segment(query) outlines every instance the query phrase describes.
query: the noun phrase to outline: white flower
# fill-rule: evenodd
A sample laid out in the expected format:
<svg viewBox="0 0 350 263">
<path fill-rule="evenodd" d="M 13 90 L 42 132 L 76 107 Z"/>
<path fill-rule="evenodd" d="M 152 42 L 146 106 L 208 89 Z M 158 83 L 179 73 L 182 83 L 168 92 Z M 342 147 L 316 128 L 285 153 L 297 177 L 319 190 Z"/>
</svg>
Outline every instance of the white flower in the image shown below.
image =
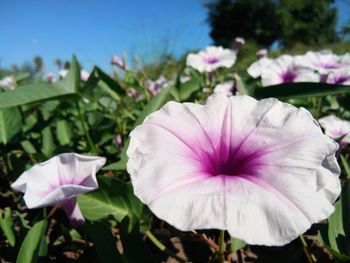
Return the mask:
<svg viewBox="0 0 350 263">
<path fill-rule="evenodd" d="M 168 80 L 162 75 L 155 81 L 149 80 L 146 81 L 146 86 L 149 91 L 150 91 L 152 95 L 154 95 L 158 94 L 161 90 L 170 86 L 171 84 L 172 86 L 172 82 Z"/>
<path fill-rule="evenodd" d="M 266 57 L 263 57 L 261 58 L 250 65 L 247 70 L 248 74 L 254 78 L 256 78 L 260 77 L 263 70 L 267 68 L 271 63 L 272 65 L 273 60 Z"/>
<path fill-rule="evenodd" d="M 221 47 L 210 46 L 196 54 L 192 53 L 188 54 L 186 61 L 186 65 L 191 67 L 201 72 L 211 72 L 221 67 L 229 68 L 233 66 L 236 60 L 237 52 L 229 49 L 225 49 Z"/>
<path fill-rule="evenodd" d="M 90 73 L 85 70 L 81 70 L 80 76 L 81 80 L 86 81 L 87 81 L 90 75 Z M 65 78 L 68 73 L 68 70 L 64 69 L 65 70 L 61 70 L 59 71 L 59 75 L 61 78 Z"/>
<path fill-rule="evenodd" d="M 1 80 L 0 81 L 0 88 L 2 88 L 6 90 L 13 90 L 15 87 L 16 86 L 14 78 L 11 76 L 7 76 L 5 77 Z"/>
<path fill-rule="evenodd" d="M 267 86 L 285 83 L 300 82 L 319 82 L 320 78 L 318 74 L 316 74 L 313 70 L 305 68 L 300 68 L 295 65 L 293 56 L 288 55 L 282 55 L 276 59 L 267 67 L 262 69 L 261 78 L 262 86 Z"/>
<path fill-rule="evenodd" d="M 257 51 L 256 54 L 257 57 L 260 58 L 266 57 L 268 52 L 267 49 L 261 49 Z"/>
<path fill-rule="evenodd" d="M 350 85 L 350 64 L 349 66 L 340 68 L 340 69 L 335 70 L 328 75 L 326 81 L 327 83 L 331 84 L 346 85 Z"/>
<path fill-rule="evenodd" d="M 335 139 L 338 139 L 342 137 L 341 143 L 350 143 L 350 121 L 346 121 L 339 118 L 333 115 L 332 115 L 321 118 L 318 121 L 325 130 L 325 133 L 331 137 Z"/>
<path fill-rule="evenodd" d="M 48 83 L 53 83 L 57 81 L 57 77 L 56 74 L 55 74 L 51 72 L 49 72 L 45 77 L 46 81 L 50 82 Z"/>
<path fill-rule="evenodd" d="M 226 81 L 226 82 L 219 84 L 215 86 L 214 91 L 216 93 L 223 93 L 228 96 L 232 96 L 235 91 L 235 86 L 233 81 Z"/>
<path fill-rule="evenodd" d="M 316 70 L 321 74 L 328 74 L 334 70 L 339 68 L 343 65 L 340 62 L 340 57 L 332 52 L 331 50 L 323 50 L 319 52 L 308 51 L 305 55 L 300 55 L 295 57 L 295 65 L 299 67 L 303 67 L 308 68 L 315 70 Z"/>
<path fill-rule="evenodd" d="M 74 153 L 65 153 L 56 156 L 45 162 L 37 164 L 32 167 L 21 175 L 11 186 L 13 188 L 24 193 L 24 201 L 29 209 L 50 206 L 56 204 L 60 204 L 64 209 L 72 224 L 78 226 L 84 222 L 84 218 L 76 201 L 76 196 L 97 189 L 98 185 L 96 178 L 96 172 L 105 164 L 106 159 L 102 157 L 86 156 Z"/>
</svg>

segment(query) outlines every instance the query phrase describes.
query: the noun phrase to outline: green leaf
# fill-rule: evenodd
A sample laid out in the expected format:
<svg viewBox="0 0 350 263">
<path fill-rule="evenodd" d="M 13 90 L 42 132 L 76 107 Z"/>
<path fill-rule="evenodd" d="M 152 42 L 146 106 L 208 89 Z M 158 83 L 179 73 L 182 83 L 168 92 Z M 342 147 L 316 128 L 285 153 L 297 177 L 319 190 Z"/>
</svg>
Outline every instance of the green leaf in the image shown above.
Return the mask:
<svg viewBox="0 0 350 263">
<path fill-rule="evenodd" d="M 148 263 L 157 262 L 154 257 L 149 248 L 146 244 L 142 238 L 142 236 L 138 230 L 139 228 L 137 224 L 133 226 L 132 230 L 130 231 L 127 230 L 130 225 L 129 218 L 127 217 L 122 221 L 120 231 L 120 235 L 124 250 L 124 253 L 123 253 L 127 260 L 127 262 L 146 262 Z M 137 253 L 134 252 L 137 251 Z"/>
<path fill-rule="evenodd" d="M 233 252 L 235 252 L 244 247 L 247 244 L 244 241 L 233 237 L 232 236 L 230 241 L 233 249 L 232 253 Z"/>
<path fill-rule="evenodd" d="M 201 87 L 201 83 L 200 79 L 196 78 L 193 78 L 188 81 L 183 83 L 181 83 L 178 79 L 178 82 L 176 86 L 176 88 L 172 89 L 172 92 L 176 91 L 176 94 L 179 100 L 183 101 L 189 98 L 194 92 L 198 91 Z"/>
<path fill-rule="evenodd" d="M 341 154 L 340 156 L 342 164 L 346 173 L 346 176 L 349 180 L 350 178 L 350 167 L 348 162 L 345 157 Z"/>
<path fill-rule="evenodd" d="M 144 205 L 137 199 L 133 192 L 133 189 L 131 183 L 126 183 L 110 177 L 100 177 L 98 181 L 100 186 L 99 189 L 93 192 L 78 196 L 78 202 L 84 216 L 88 219 L 92 221 L 98 220 L 106 217 L 111 214 L 119 223 L 125 216 L 129 216 L 132 222 L 135 222 L 141 219 Z"/>
<path fill-rule="evenodd" d="M 34 154 L 38 152 L 36 150 L 32 143 L 28 140 L 24 140 L 26 141 L 23 141 L 22 140 L 21 145 L 25 152 L 29 154 Z"/>
<path fill-rule="evenodd" d="M 76 94 L 80 81 L 80 70 L 79 65 L 75 57 L 73 57 L 70 70 L 65 78 L 53 84 L 45 83 L 35 83 L 23 85 L 19 85 L 16 89 L 6 92 L 0 93 L 0 110 L 16 106 L 42 101 L 59 98 L 70 96 Z"/>
<path fill-rule="evenodd" d="M 254 97 L 259 98 L 267 98 L 271 97 L 280 98 L 297 98 L 315 96 L 319 96 L 332 95 L 337 94 L 350 93 L 350 86 L 338 85 L 323 83 L 285 83 L 287 84 L 282 84 L 260 88 L 255 90 Z"/>
<path fill-rule="evenodd" d="M 8 109 L 4 109 L 0 111 L 0 143 L 6 144 L 21 130 L 22 126 L 22 120 L 20 112 L 18 108 L 12 108 Z"/>
<path fill-rule="evenodd" d="M 41 148 L 42 154 L 43 152 L 45 156 L 50 157 L 54 151 L 56 147 L 52 135 L 50 126 L 46 126 L 42 131 L 42 150 Z"/>
<path fill-rule="evenodd" d="M 72 139 L 72 130 L 71 126 L 67 121 L 63 120 L 59 120 L 57 123 L 56 128 L 56 135 L 59 142 L 62 146 L 66 145 L 70 143 Z"/>
<path fill-rule="evenodd" d="M 319 237 L 334 256 L 341 260 L 350 260 L 350 183 L 346 182 L 342 189 L 340 200 L 335 204 L 335 212 L 329 217 L 328 222 L 328 226 L 320 230 Z"/>
<path fill-rule="evenodd" d="M 16 263 L 34 263 L 38 261 L 39 255 L 42 239 L 45 234 L 45 233 L 47 226 L 47 220 L 43 220 L 36 223 L 27 234 L 22 244 L 17 258 Z"/>
<path fill-rule="evenodd" d="M 90 239 L 93 242 L 96 249 L 97 255 L 100 261 L 106 263 L 125 262 L 123 258 L 117 249 L 114 238 L 112 234 L 111 229 L 108 225 L 102 222 L 94 222 L 92 223 L 86 223 L 84 226 L 84 230 L 87 232 Z"/>
<path fill-rule="evenodd" d="M 13 229 L 13 222 L 11 216 L 11 211 L 9 207 L 7 207 L 6 209 L 5 207 L 4 213 L 2 209 L 0 209 L 0 226 L 7 239 L 9 243 L 12 247 L 15 245 L 15 235 Z"/>
</svg>

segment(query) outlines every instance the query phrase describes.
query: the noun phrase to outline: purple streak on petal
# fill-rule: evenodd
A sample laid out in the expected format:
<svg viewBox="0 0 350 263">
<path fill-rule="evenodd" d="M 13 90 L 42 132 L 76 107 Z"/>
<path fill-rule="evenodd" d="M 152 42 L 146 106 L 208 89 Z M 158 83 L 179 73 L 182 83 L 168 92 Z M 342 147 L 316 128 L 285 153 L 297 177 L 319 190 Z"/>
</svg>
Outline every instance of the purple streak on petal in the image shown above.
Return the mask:
<svg viewBox="0 0 350 263">
<path fill-rule="evenodd" d="M 335 84 L 342 84 L 350 79 L 350 78 L 349 74 L 348 76 L 338 76 L 334 77 L 332 83 Z"/>
<path fill-rule="evenodd" d="M 219 62 L 220 61 L 219 58 L 215 57 L 204 57 L 203 60 L 205 63 L 210 64 L 215 64 Z"/>
<path fill-rule="evenodd" d="M 287 83 L 294 82 L 297 76 L 297 72 L 296 71 L 292 69 L 288 69 L 288 70 L 282 73 L 280 77 L 283 83 Z"/>
<path fill-rule="evenodd" d="M 63 208 L 73 227 L 78 228 L 80 228 L 85 222 L 85 220 L 82 214 L 79 206 L 77 202 L 76 197 L 72 197 L 72 198 L 64 200 L 61 204 Z"/>
</svg>

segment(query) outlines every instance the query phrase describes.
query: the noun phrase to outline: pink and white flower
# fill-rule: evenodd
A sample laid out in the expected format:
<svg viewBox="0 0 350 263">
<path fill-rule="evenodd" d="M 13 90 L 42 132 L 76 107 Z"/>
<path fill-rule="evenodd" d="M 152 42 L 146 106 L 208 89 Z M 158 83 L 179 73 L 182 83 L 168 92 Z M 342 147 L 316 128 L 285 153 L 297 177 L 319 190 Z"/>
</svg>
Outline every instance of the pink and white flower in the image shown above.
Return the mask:
<svg viewBox="0 0 350 263">
<path fill-rule="evenodd" d="M 333 204 L 340 192 L 339 169 L 335 156 L 338 145 L 335 141 L 323 134 L 319 126 L 308 111 L 274 99 L 267 99 L 259 101 L 247 96 L 226 96 L 220 92 L 209 97 L 205 105 L 186 103 L 169 102 L 159 110 L 149 115 L 142 124 L 136 127 L 130 134 L 130 144 L 127 151 L 128 158 L 127 169 L 130 174 L 135 193 L 140 200 L 149 206 L 155 215 L 181 230 L 186 231 L 197 229 L 225 229 L 234 237 L 244 240 L 247 244 L 272 245 L 284 245 L 306 231 L 311 225 L 328 217 L 334 210 Z"/>
<path fill-rule="evenodd" d="M 340 57 L 332 52 L 331 50 L 324 50 L 317 52 L 309 51 L 304 55 L 300 55 L 295 57 L 295 64 L 300 67 L 309 68 L 315 70 L 316 70 L 321 74 L 328 74 L 334 70 L 342 67 L 342 63 L 340 61 Z"/>
<path fill-rule="evenodd" d="M 262 73 L 262 71 L 272 64 L 273 60 L 266 57 L 263 57 L 261 58 L 250 65 L 247 70 L 248 73 L 251 77 L 256 78 L 260 77 Z"/>
<path fill-rule="evenodd" d="M 237 52 L 233 50 L 228 49 L 224 49 L 223 47 L 210 46 L 196 54 L 192 53 L 188 54 L 186 61 L 186 65 L 191 67 L 201 72 L 211 72 L 221 67 L 229 68 L 233 66 L 236 60 L 237 56 Z"/>
<path fill-rule="evenodd" d="M 148 90 L 149 90 L 152 95 L 156 95 L 157 94 L 162 90 L 172 85 L 172 82 L 168 80 L 162 75 L 155 81 L 149 80 L 146 81 L 146 86 Z"/>
<path fill-rule="evenodd" d="M 234 82 L 231 80 L 232 81 L 227 81 L 223 83 L 219 84 L 215 86 L 214 91 L 216 93 L 223 93 L 227 95 L 228 96 L 232 96 L 235 92 L 236 89 L 235 86 Z"/>
<path fill-rule="evenodd" d="M 343 67 L 332 72 L 327 76 L 326 83 L 332 84 L 345 85 L 350 85 L 350 65 L 347 67 Z"/>
<path fill-rule="evenodd" d="M 296 65 L 293 57 L 289 55 L 282 55 L 276 59 L 267 67 L 262 70 L 261 76 L 262 86 L 267 86 L 280 84 L 284 83 L 301 82 L 319 82 L 320 78 L 318 74 L 313 71 L 313 70 L 305 68 L 301 68 Z"/>
<path fill-rule="evenodd" d="M 52 83 L 56 82 L 57 81 L 57 77 L 55 73 L 51 72 L 50 72 L 46 74 L 45 78 L 47 82 Z"/>
<path fill-rule="evenodd" d="M 0 88 L 7 90 L 11 90 L 15 89 L 16 85 L 14 78 L 11 76 L 8 76 L 4 77 L 4 78 L 0 80 Z"/>
<path fill-rule="evenodd" d="M 346 121 L 339 118 L 334 115 L 330 115 L 322 118 L 318 120 L 319 124 L 324 128 L 326 134 L 331 137 L 335 139 L 339 139 L 342 138 L 340 142 L 341 143 L 350 143 L 350 121 Z"/>
<path fill-rule="evenodd" d="M 96 178 L 96 172 L 105 164 L 106 159 L 102 157 L 86 156 L 74 153 L 65 153 L 56 156 L 45 162 L 35 165 L 21 175 L 11 186 L 16 190 L 24 193 L 24 201 L 29 209 L 45 207 L 57 204 L 61 204 L 73 226 L 79 227 L 85 221 L 78 204 L 75 196 L 92 191 L 98 188 L 98 184 Z"/>
</svg>

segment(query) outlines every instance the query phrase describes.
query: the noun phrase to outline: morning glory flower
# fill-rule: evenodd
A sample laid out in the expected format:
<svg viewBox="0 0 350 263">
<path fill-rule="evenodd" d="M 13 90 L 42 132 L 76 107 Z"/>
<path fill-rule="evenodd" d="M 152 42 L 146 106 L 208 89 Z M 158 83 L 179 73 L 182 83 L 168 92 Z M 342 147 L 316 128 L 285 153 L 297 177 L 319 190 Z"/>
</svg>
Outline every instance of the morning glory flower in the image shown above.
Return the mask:
<svg viewBox="0 0 350 263">
<path fill-rule="evenodd" d="M 221 92 L 229 96 L 233 95 L 236 91 L 235 85 L 233 81 L 231 80 L 232 81 L 227 81 L 223 83 L 219 84 L 215 86 L 214 91 L 216 93 Z"/>
<path fill-rule="evenodd" d="M 309 51 L 304 55 L 300 55 L 295 57 L 295 64 L 298 66 L 308 68 L 315 70 L 316 70 L 321 74 L 328 74 L 334 70 L 342 67 L 342 65 L 340 61 L 340 57 L 332 52 L 331 50 L 324 50 L 317 52 Z"/>
<path fill-rule="evenodd" d="M 156 95 L 157 94 L 163 89 L 169 87 L 172 83 L 172 82 L 168 80 L 162 75 L 155 81 L 149 80 L 146 81 L 146 86 L 148 90 L 149 90 L 152 95 Z"/>
<path fill-rule="evenodd" d="M 272 64 L 273 60 L 266 57 L 263 57 L 253 63 L 248 67 L 247 71 L 250 76 L 254 78 L 257 78 L 261 76 L 262 71 Z"/>
<path fill-rule="evenodd" d="M 56 74 L 52 73 L 54 72 L 50 72 L 46 74 L 45 78 L 47 82 L 52 83 L 53 83 L 57 81 L 57 78 Z"/>
<path fill-rule="evenodd" d="M 10 76 L 8 76 L 4 77 L 4 78 L 0 80 L 0 88 L 7 90 L 13 90 L 15 87 L 16 86 L 14 78 Z"/>
<path fill-rule="evenodd" d="M 222 47 L 210 46 L 196 54 L 192 53 L 188 54 L 186 61 L 186 65 L 191 67 L 201 72 L 211 72 L 221 67 L 229 68 L 233 66 L 236 60 L 237 52 L 229 49 L 225 49 Z"/>
<path fill-rule="evenodd" d="M 332 84 L 345 85 L 350 85 L 350 65 L 347 67 L 345 67 L 335 70 L 328 75 L 326 81 L 326 83 Z"/>
<path fill-rule="evenodd" d="M 350 121 L 346 121 L 339 118 L 334 115 L 330 115 L 319 119 L 318 121 L 320 125 L 324 128 L 326 134 L 331 137 L 335 139 L 339 139 L 342 138 L 340 142 L 342 144 L 346 143 L 350 143 Z"/>
<path fill-rule="evenodd" d="M 196 229 L 218 229 L 227 230 L 231 236 L 244 240 L 247 244 L 270 245 L 283 245 L 291 241 L 310 228 L 312 224 L 325 219 L 334 211 L 333 204 L 340 193 L 339 168 L 335 155 L 338 145 L 333 139 L 323 134 L 321 129 L 308 111 L 274 99 L 257 100 L 248 96 L 234 96 L 228 97 L 222 93 L 217 93 L 209 97 L 205 105 L 190 103 L 169 102 L 159 110 L 149 115 L 142 124 L 136 127 L 130 134 L 130 142 L 127 152 L 128 157 L 127 170 L 130 175 L 136 196 L 144 203 L 148 205 L 154 214 L 179 229 L 185 231 Z"/>
<path fill-rule="evenodd" d="M 340 55 L 340 60 L 342 64 L 346 66 L 350 66 L 350 53 L 347 53 L 345 54 L 341 56 Z"/>
<path fill-rule="evenodd" d="M 98 188 L 98 184 L 96 178 L 96 172 L 105 164 L 106 160 L 104 157 L 86 156 L 74 153 L 63 153 L 52 158 L 45 162 L 37 164 L 26 171 L 10 186 L 14 189 L 24 193 L 24 200 L 26 205 L 29 209 L 45 207 L 57 204 L 61 204 L 73 226 L 78 227 L 85 221 L 80 209 L 76 200 L 76 196 L 88 192 L 92 191 Z"/>
<path fill-rule="evenodd" d="M 320 78 L 318 74 L 317 74 L 312 70 L 305 68 L 300 68 L 296 66 L 294 62 L 295 62 L 293 57 L 289 55 L 282 55 L 276 59 L 267 67 L 262 70 L 261 76 L 262 86 L 267 86 L 280 84 L 284 83 L 301 82 L 319 82 Z"/>
</svg>

